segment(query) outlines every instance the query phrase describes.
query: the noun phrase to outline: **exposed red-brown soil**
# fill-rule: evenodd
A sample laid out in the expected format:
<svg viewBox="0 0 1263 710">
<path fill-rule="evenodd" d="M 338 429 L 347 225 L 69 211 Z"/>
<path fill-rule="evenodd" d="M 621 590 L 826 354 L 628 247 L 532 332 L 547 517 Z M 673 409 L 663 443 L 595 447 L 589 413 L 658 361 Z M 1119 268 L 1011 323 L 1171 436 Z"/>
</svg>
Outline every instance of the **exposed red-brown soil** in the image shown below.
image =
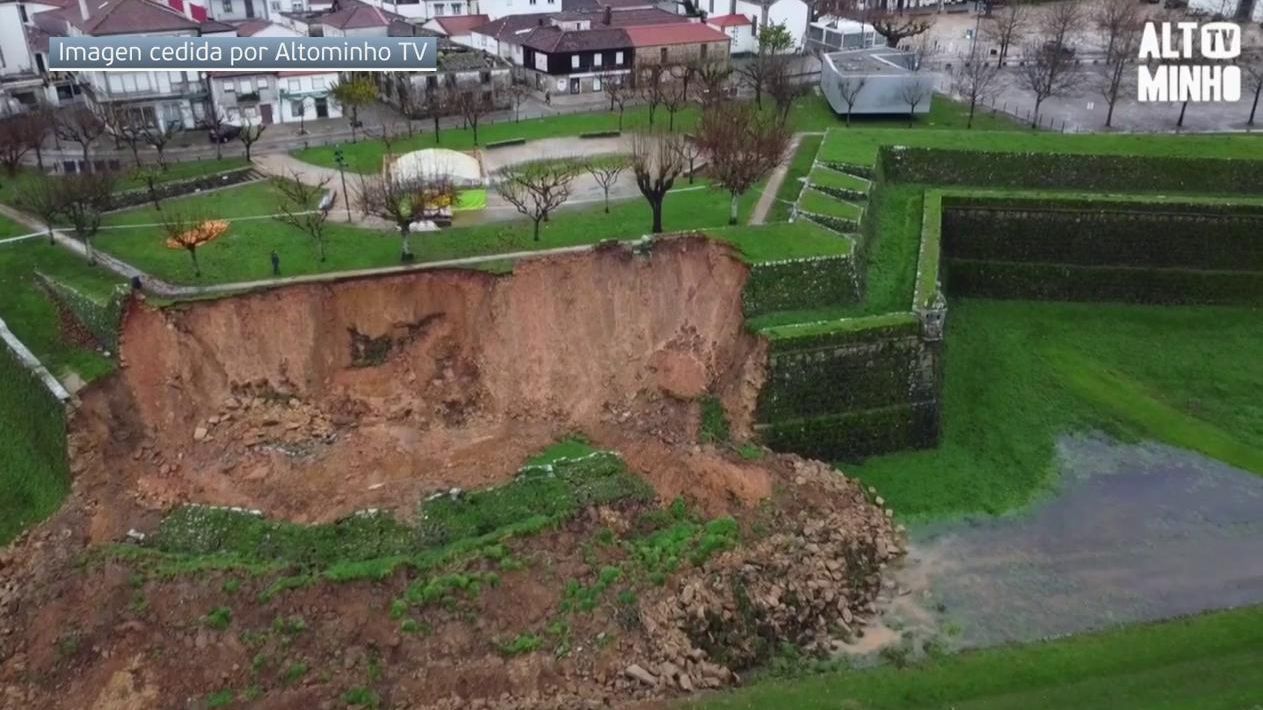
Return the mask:
<svg viewBox="0 0 1263 710">
<path fill-rule="evenodd" d="M 736 682 L 733 671 L 711 655 L 713 629 L 736 623 L 724 585 L 743 584 L 760 593 L 737 625 L 751 633 L 783 632 L 814 648 L 827 648 L 838 627 L 850 632 L 878 589 L 877 566 L 899 552 L 887 514 L 870 504 L 858 487 L 826 469 L 784 456 L 748 463 L 719 448 L 697 445 L 698 397 L 708 392 L 722 400 L 738 438 L 748 433 L 764 367 L 764 343 L 745 330 L 740 301 L 748 269 L 723 246 L 701 239 L 678 239 L 641 256 L 622 249 L 522 263 L 510 277 L 463 271 L 438 271 L 302 286 L 159 309 L 135 301 L 124 318 L 120 373 L 86 390 L 71 426 L 72 495 L 63 510 L 0 556 L 0 707 L 200 708 L 215 690 L 263 688 L 253 707 L 337 707 L 348 688 L 371 687 L 387 707 L 462 707 L 471 699 L 491 705 L 556 707 L 629 701 Z M 379 583 L 324 584 L 256 602 L 267 581 L 244 579 L 237 593 L 224 589 L 225 574 L 138 582 L 125 561 L 79 564 L 86 548 L 124 538 L 129 530 L 150 531 L 172 506 L 189 502 L 246 507 L 300 523 L 327 522 L 367 508 L 386 509 L 407 520 L 434 491 L 490 486 L 506 481 L 530 455 L 575 431 L 618 453 L 667 501 L 682 496 L 709 515 L 734 514 L 743 524 L 778 531 L 763 547 L 728 553 L 640 599 L 633 614 L 610 603 L 569 624 L 570 650 L 559 660 L 548 650 L 505 658 L 500 645 L 526 629 L 537 631 L 553 621 L 568 580 L 593 581 L 603 561 L 590 559 L 594 531 L 629 526 L 636 510 L 597 509 L 557 531 L 513 542 L 513 553 L 529 563 L 468 603 L 425 611 L 426 634 L 407 635 L 385 611 L 411 581 L 403 571 Z M 796 600 L 788 605 L 748 571 L 765 567 L 791 586 Z M 219 606 L 233 607 L 232 627 L 224 633 L 208 629 L 200 619 Z M 290 637 L 267 631 L 278 617 L 302 616 L 310 631 Z M 285 666 L 302 663 L 311 670 L 292 682 L 277 681 Z M 687 604 L 674 601 L 687 584 Z M 243 641 L 263 635 L 262 648 Z"/>
</svg>

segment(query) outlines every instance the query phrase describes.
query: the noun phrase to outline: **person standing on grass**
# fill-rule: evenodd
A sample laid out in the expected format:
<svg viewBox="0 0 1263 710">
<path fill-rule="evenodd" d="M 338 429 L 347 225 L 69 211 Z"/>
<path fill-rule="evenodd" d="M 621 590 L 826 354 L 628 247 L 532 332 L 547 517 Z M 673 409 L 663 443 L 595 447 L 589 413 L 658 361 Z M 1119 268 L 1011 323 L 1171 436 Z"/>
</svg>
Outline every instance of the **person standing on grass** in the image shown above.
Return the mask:
<svg viewBox="0 0 1263 710">
<path fill-rule="evenodd" d="M 550 106 L 551 104 L 551 92 L 546 90 L 545 95 L 545 104 Z"/>
<path fill-rule="evenodd" d="M 280 258 L 278 252 L 272 249 L 270 257 L 272 268 L 272 276 L 280 276 Z"/>
</svg>

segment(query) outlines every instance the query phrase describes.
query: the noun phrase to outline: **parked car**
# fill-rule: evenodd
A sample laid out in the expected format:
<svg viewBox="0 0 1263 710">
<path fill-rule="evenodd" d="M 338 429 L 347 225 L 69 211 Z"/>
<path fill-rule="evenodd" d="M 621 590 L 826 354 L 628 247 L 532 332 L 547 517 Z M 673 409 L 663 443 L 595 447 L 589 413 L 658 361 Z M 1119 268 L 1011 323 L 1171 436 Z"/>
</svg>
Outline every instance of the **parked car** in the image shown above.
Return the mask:
<svg viewBox="0 0 1263 710">
<path fill-rule="evenodd" d="M 232 125 L 224 125 L 217 128 L 211 128 L 208 132 L 210 142 L 222 144 L 237 140 L 242 130 L 240 126 Z"/>
</svg>

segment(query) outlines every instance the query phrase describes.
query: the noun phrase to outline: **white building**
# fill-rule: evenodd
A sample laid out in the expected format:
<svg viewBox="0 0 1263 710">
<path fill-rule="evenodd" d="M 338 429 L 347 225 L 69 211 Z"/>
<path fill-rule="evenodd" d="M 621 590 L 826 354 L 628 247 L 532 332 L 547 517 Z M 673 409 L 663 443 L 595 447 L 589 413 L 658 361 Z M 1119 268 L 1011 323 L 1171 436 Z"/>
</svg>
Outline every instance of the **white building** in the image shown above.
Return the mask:
<svg viewBox="0 0 1263 710">
<path fill-rule="evenodd" d="M 748 0 L 698 0 L 697 6 L 706 12 L 707 16 L 721 16 L 742 15 L 750 21 L 749 31 L 756 44 L 761 29 L 769 24 L 784 24 L 792 38 L 791 51 L 802 49 L 810 15 L 810 9 L 803 0 L 771 0 L 765 3 Z M 738 53 L 734 47 L 733 52 Z"/>
<path fill-rule="evenodd" d="M 491 19 L 486 15 L 480 14 L 476 15 L 464 15 L 442 16 L 435 17 L 424 23 L 421 28 L 446 37 L 454 43 L 468 47 L 473 47 L 474 40 L 472 33 L 473 28 L 487 24 Z"/>
<path fill-rule="evenodd" d="M 47 71 L 48 34 L 33 25 L 32 20 L 38 13 L 59 9 L 49 1 L 41 3 L 0 2 L 0 116 L 14 113 L 39 104 L 55 105 L 73 99 L 78 93 L 74 77 L 67 73 L 51 73 Z"/>
<path fill-rule="evenodd" d="M 1190 12 L 1231 19 L 1241 20 L 1248 19 L 1255 22 L 1263 22 L 1263 0 L 1189 0 L 1188 7 Z"/>
<path fill-rule="evenodd" d="M 203 73 L 195 71 L 92 71 L 77 73 L 87 101 L 101 108 L 125 108 L 139 121 L 162 128 L 175 124 L 186 129 L 193 129 L 204 121 L 208 107 L 209 94 Z M 208 19 L 196 20 L 193 14 L 195 6 L 183 5 L 183 12 L 149 0 L 79 0 L 62 8 L 37 14 L 33 19 L 38 28 L 51 35 L 64 36 L 107 36 L 130 35 L 168 36 L 236 35 L 234 27 Z"/>
<path fill-rule="evenodd" d="M 758 49 L 757 40 L 754 34 L 752 20 L 744 15 L 737 14 L 706 17 L 706 24 L 726 34 L 731 39 L 730 51 L 733 55 L 754 53 Z"/>
<path fill-rule="evenodd" d="M 935 73 L 918 70 L 916 54 L 882 46 L 823 54 L 820 87 L 831 107 L 838 114 L 907 115 L 911 113 L 923 114 L 930 112 L 933 90 L 939 78 Z M 915 99 L 915 107 L 909 99 Z"/>
<path fill-rule="evenodd" d="M 338 81 L 337 72 L 307 71 L 241 73 L 225 72 L 213 73 L 208 79 L 215 109 L 224 122 L 232 126 L 281 123 L 298 123 L 310 120 L 342 117 L 341 108 L 331 96 L 331 91 Z"/>
</svg>

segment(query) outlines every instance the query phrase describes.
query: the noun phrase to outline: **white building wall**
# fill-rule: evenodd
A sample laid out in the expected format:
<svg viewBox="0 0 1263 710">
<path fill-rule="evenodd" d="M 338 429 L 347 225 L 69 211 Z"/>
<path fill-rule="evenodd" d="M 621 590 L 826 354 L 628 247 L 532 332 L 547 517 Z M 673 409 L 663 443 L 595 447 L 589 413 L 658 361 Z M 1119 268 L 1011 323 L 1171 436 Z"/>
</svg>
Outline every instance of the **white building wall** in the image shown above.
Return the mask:
<svg viewBox="0 0 1263 710">
<path fill-rule="evenodd" d="M 766 23 L 777 24 L 784 24 L 793 38 L 793 50 L 802 48 L 809 15 L 808 6 L 801 0 L 778 0 L 766 8 L 757 3 L 744 0 L 734 0 L 733 12 L 747 16 L 756 22 L 752 29 L 757 44 L 757 33 Z"/>
<path fill-rule="evenodd" d="M 757 51 L 757 42 L 754 36 L 752 25 L 747 25 L 720 27 L 710 25 L 715 29 L 724 32 L 730 39 L 730 53 L 735 55 L 753 53 Z"/>
<path fill-rule="evenodd" d="M 269 19 L 271 7 L 269 3 L 274 0 L 207 0 L 207 10 L 213 19 L 224 22 L 251 19 Z"/>
<path fill-rule="evenodd" d="M 24 27 L 21 21 L 19 7 L 13 3 L 0 4 L 0 76 L 6 76 L 33 72 L 35 68 L 34 60 L 28 46 Z"/>
</svg>

